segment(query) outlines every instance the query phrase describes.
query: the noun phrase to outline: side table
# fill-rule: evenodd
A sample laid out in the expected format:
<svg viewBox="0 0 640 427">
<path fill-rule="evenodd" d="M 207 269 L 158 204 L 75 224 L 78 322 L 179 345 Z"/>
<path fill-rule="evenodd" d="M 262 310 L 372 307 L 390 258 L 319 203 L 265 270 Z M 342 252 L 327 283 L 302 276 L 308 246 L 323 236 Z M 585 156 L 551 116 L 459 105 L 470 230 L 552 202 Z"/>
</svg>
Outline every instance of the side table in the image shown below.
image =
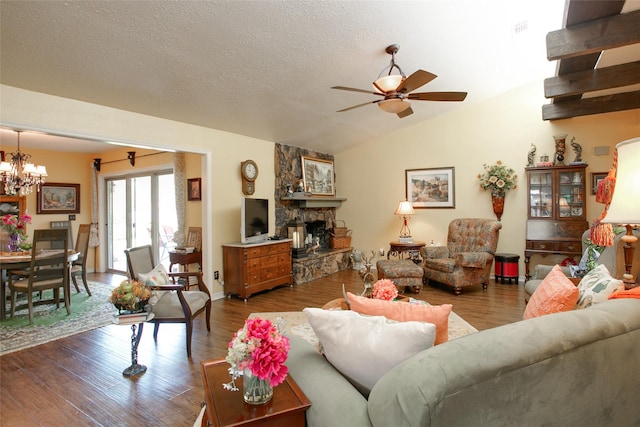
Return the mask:
<svg viewBox="0 0 640 427">
<path fill-rule="evenodd" d="M 228 364 L 224 359 L 201 362 L 205 396 L 206 410 L 202 425 L 219 427 L 228 426 L 267 426 L 272 427 L 281 426 L 294 427 L 305 427 L 305 412 L 312 405 L 290 375 L 287 376 L 284 382 L 273 389 L 274 393 L 271 401 L 264 405 L 251 405 L 244 402 L 241 392 L 234 392 L 223 389 L 222 384 L 229 382 Z M 236 380 L 236 385 L 242 390 L 242 377 Z"/>
<path fill-rule="evenodd" d="M 195 251 L 191 253 L 178 252 L 174 251 L 169 251 L 169 258 L 170 262 L 169 267 L 169 272 L 171 272 L 174 264 L 177 264 L 185 268 L 186 272 L 188 265 L 193 264 L 198 264 L 199 271 L 202 271 L 202 251 Z"/>
<path fill-rule="evenodd" d="M 415 241 L 411 243 L 405 243 L 397 241 L 393 241 L 389 243 L 390 248 L 387 254 L 387 260 L 392 256 L 398 257 L 400 259 L 411 259 L 414 263 L 419 264 L 421 260 L 419 255 L 420 249 L 426 245 L 426 243 L 421 241 Z"/>
<path fill-rule="evenodd" d="M 121 316 L 115 315 L 112 321 L 114 324 L 125 325 L 131 325 L 132 334 L 131 339 L 131 365 L 123 371 L 123 376 L 135 376 L 146 372 L 147 368 L 146 366 L 138 364 L 137 355 L 137 350 L 143 329 L 144 322 L 151 320 L 155 317 L 154 313 L 140 313 L 140 316 L 129 315 Z"/>
</svg>

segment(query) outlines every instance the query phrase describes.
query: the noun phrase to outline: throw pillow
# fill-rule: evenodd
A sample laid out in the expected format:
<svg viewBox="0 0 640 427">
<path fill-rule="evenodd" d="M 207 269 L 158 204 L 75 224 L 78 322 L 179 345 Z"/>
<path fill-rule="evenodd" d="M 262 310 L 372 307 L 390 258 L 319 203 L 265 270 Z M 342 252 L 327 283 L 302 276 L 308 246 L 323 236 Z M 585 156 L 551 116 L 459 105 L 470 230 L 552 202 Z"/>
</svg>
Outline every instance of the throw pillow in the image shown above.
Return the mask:
<svg viewBox="0 0 640 427">
<path fill-rule="evenodd" d="M 402 322 L 407 321 L 416 321 L 433 323 L 436 327 L 436 333 L 435 346 L 448 341 L 448 321 L 452 308 L 452 304 L 445 304 L 438 306 L 434 306 L 426 304 L 412 304 L 408 302 L 394 301 L 387 301 L 362 297 L 353 294 L 348 292 L 347 294 L 351 309 L 362 314 L 377 316 L 383 316 L 389 319 Z"/>
<path fill-rule="evenodd" d="M 376 382 L 392 368 L 413 355 L 433 346 L 436 328 L 433 324 L 421 322 L 393 322 L 381 316 L 363 316 L 353 311 L 345 310 L 327 310 L 316 308 L 305 308 L 303 311 L 307 317 L 322 346 L 323 352 L 328 361 L 366 397 Z"/>
<path fill-rule="evenodd" d="M 605 265 L 599 265 L 587 273 L 581 280 L 578 286 L 579 293 L 579 297 L 576 308 L 585 308 L 598 303 L 606 301 L 611 294 L 618 291 L 624 290 L 624 284 L 622 280 L 616 279 L 611 276 Z"/>
<path fill-rule="evenodd" d="M 565 311 L 570 311 L 575 308 L 579 295 L 578 289 L 562 271 L 559 265 L 555 265 L 551 271 L 544 279 L 534 292 L 526 306 L 523 318 L 528 319 L 548 314 Z"/>
<path fill-rule="evenodd" d="M 167 272 L 165 268 L 161 263 L 148 273 L 138 273 L 138 280 L 150 286 L 159 286 L 167 284 L 169 280 Z"/>
<path fill-rule="evenodd" d="M 640 299 L 640 286 L 638 286 L 627 290 L 620 290 L 622 291 L 615 292 L 610 295 L 609 295 L 608 299 L 629 298 L 633 298 Z"/>
</svg>

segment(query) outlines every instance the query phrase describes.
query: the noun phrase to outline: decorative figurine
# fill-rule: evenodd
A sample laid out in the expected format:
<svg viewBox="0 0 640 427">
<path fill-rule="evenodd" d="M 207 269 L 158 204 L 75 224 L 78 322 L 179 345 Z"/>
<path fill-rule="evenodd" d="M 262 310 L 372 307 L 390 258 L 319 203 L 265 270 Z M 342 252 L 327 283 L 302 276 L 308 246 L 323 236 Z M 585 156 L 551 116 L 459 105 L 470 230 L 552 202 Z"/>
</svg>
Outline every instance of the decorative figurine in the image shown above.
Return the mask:
<svg viewBox="0 0 640 427">
<path fill-rule="evenodd" d="M 584 163 L 583 162 L 581 155 L 582 153 L 582 149 L 581 145 L 576 142 L 575 141 L 575 137 L 573 137 L 570 144 L 571 145 L 576 156 L 573 162 L 571 163 L 578 164 Z"/>
<path fill-rule="evenodd" d="M 554 166 L 563 166 L 565 165 L 564 161 L 564 157 L 566 148 L 566 140 L 567 134 L 561 134 L 559 135 L 555 135 L 553 136 L 555 143 Z"/>
<path fill-rule="evenodd" d="M 301 179 L 299 182 L 297 191 L 302 193 L 303 192 L 305 191 L 303 182 Z"/>
<path fill-rule="evenodd" d="M 290 184 L 286 184 L 286 197 L 293 197 L 292 185 Z"/>
<path fill-rule="evenodd" d="M 533 167 L 535 166 L 535 162 L 536 146 L 532 143 L 529 151 L 527 157 L 528 162 L 526 167 Z"/>
</svg>

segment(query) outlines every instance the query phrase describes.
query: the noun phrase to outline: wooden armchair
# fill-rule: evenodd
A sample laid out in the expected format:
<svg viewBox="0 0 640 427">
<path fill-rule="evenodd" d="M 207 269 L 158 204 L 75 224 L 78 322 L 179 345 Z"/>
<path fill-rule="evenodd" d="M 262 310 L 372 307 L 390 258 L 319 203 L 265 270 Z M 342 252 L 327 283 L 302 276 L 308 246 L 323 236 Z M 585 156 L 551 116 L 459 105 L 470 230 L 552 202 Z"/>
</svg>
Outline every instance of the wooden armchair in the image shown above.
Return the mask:
<svg viewBox="0 0 640 427">
<path fill-rule="evenodd" d="M 485 290 L 489 282 L 491 268 L 498 243 L 499 231 L 502 226 L 500 222 L 494 220 L 471 218 L 462 218 L 451 221 L 448 230 L 447 246 L 425 247 L 421 248 L 422 263 L 425 278 L 454 287 L 454 295 L 461 295 L 463 287 L 481 284 Z"/>
<path fill-rule="evenodd" d="M 210 331 L 211 299 L 209 291 L 203 280 L 201 272 L 166 273 L 170 280 L 168 284 L 161 284 L 141 278 L 157 269 L 154 265 L 152 249 L 151 245 L 146 245 L 125 250 L 129 274 L 132 279 L 147 283 L 156 291 L 150 302 L 151 310 L 155 316 L 150 322 L 154 324 L 154 340 L 157 340 L 158 331 L 161 323 L 186 323 L 186 342 L 187 356 L 191 358 L 191 341 L 193 329 L 193 320 L 201 313 L 206 312 L 206 320 L 207 330 Z M 190 289 L 197 286 L 197 290 Z"/>
</svg>

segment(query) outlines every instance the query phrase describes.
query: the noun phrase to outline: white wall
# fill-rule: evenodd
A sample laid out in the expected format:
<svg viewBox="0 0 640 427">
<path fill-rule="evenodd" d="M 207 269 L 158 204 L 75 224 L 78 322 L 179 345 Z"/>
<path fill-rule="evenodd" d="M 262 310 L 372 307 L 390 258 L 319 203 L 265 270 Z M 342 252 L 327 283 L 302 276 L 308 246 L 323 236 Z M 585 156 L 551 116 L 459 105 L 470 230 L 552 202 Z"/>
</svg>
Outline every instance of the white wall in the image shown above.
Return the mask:
<svg viewBox="0 0 640 427">
<path fill-rule="evenodd" d="M 416 125 L 406 130 L 377 138 L 362 146 L 335 155 L 336 185 L 340 196 L 349 198 L 337 212 L 338 219 L 344 220 L 353 231 L 352 245 L 363 250 L 387 248 L 390 241 L 397 240 L 401 225 L 400 219 L 393 215 L 399 201 L 405 198 L 405 169 L 455 167 L 455 209 L 417 209 L 409 224 L 414 239 L 438 243 L 446 242 L 447 226 L 451 219 L 459 217 L 473 217 L 494 218 L 490 194 L 479 189 L 477 175 L 483 171 L 483 163 L 493 164 L 498 160 L 515 169 L 519 177 L 518 188 L 507 193 L 498 251 L 519 254 L 521 263 L 520 274 L 524 274 L 524 259 L 527 192 L 524 169 L 531 142 L 537 146 L 536 160 L 544 151 L 552 157 L 554 150 L 553 134 L 568 133 L 566 160 L 571 161 L 575 156 L 568 142 L 574 137 L 583 148 L 583 159 L 588 163 L 587 180 L 592 172 L 606 172 L 611 166 L 614 145 L 618 142 L 640 135 L 640 110 L 581 117 L 553 122 L 543 121 L 541 117 L 541 106 L 547 102 L 543 96 L 542 82 L 539 81 L 427 122 L 418 122 L 420 105 L 415 107 L 416 114 L 400 120 L 416 120 Z M 590 223 L 601 214 L 602 208 L 589 193 L 587 204 L 587 216 Z M 611 146 L 611 153 L 607 156 L 594 156 L 594 146 Z"/>
<path fill-rule="evenodd" d="M 258 164 L 260 172 L 254 197 L 273 198 L 273 188 L 275 184 L 274 159 L 274 143 L 230 133 L 134 113 L 25 90 L 0 84 L 0 124 L 17 128 L 43 130 L 58 134 L 92 139 L 113 141 L 135 146 L 179 149 L 204 154 L 202 173 L 203 192 L 206 196 L 202 203 L 203 211 L 203 256 L 205 279 L 208 284 L 213 284 L 213 293 L 221 292 L 222 288 L 213 281 L 213 271 L 218 270 L 222 273 L 222 251 L 221 244 L 239 241 L 240 219 L 241 181 L 239 170 L 240 162 L 252 157 Z M 272 211 L 270 228 L 275 231 L 275 215 Z"/>
</svg>

